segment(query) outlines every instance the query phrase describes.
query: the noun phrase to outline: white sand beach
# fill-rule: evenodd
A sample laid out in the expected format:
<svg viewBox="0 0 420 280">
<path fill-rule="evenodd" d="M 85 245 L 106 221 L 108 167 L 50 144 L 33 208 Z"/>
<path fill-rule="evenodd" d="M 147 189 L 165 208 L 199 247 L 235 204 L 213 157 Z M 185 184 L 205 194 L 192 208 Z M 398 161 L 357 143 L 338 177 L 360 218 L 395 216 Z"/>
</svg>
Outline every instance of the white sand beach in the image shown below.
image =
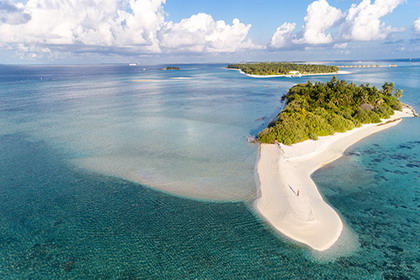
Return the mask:
<svg viewBox="0 0 420 280">
<path fill-rule="evenodd" d="M 272 144 L 260 144 L 255 171 L 256 181 L 260 197 L 254 201 L 254 206 L 258 214 L 276 230 L 290 238 L 307 245 L 318 251 L 323 251 L 328 249 L 338 240 L 343 229 L 343 223 L 335 210 L 324 201 L 311 177 L 313 172 L 340 157 L 348 147 L 368 136 L 398 124 L 402 117 L 413 117 L 413 112 L 409 109 L 404 107 L 403 111 L 396 111 L 392 117 L 379 124 L 368 124 L 343 133 L 337 133 L 331 136 L 319 137 L 317 141 L 309 140 L 289 146 Z"/>
<path fill-rule="evenodd" d="M 326 75 L 324 76 L 331 75 L 338 75 L 345 74 L 349 74 L 352 72 L 346 71 L 337 71 L 339 72 L 323 73 L 318 73 L 306 74 L 302 74 L 299 76 L 297 77 L 312 76 L 321 76 Z M 294 77 L 291 75 L 257 75 L 247 74 L 240 70 L 241 73 L 250 77 L 255 78 L 266 78 L 283 77 Z"/>
</svg>

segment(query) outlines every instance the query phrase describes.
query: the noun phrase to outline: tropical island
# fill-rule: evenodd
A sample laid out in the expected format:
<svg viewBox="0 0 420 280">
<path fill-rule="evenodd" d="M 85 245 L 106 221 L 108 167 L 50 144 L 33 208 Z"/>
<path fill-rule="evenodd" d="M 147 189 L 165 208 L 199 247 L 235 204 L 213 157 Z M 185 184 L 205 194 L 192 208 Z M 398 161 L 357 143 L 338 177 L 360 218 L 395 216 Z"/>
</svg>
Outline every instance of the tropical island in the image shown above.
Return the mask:
<svg viewBox="0 0 420 280">
<path fill-rule="evenodd" d="M 416 115 L 413 109 L 403 105 L 397 98 L 402 96 L 402 91 L 394 91 L 394 83 L 385 83 L 381 89 L 366 84 L 358 85 L 337 80 L 334 76 L 328 83 L 308 83 L 293 86 L 283 98 L 286 102 L 284 109 L 270 125 L 259 134 L 258 139 L 261 143 L 258 150 L 255 174 L 259 196 L 254 202 L 255 211 L 277 231 L 294 240 L 307 245 L 318 251 L 324 251 L 338 243 L 338 247 L 345 228 L 338 213 L 325 201 L 311 178 L 311 174 L 320 168 L 341 157 L 347 148 L 362 139 L 399 123 L 402 117 L 411 117 Z"/>
<path fill-rule="evenodd" d="M 282 101 L 286 100 L 286 104 L 284 108 L 277 117 L 277 119 L 269 124 L 268 128 L 259 133 L 258 138 L 259 142 L 264 143 L 272 143 L 277 142 L 289 145 L 309 139 L 317 140 L 319 136 L 333 135 L 336 132 L 343 132 L 368 123 L 379 123 L 383 119 L 387 119 L 394 114 L 394 110 L 402 110 L 402 103 L 398 100 L 402 95 L 402 90 L 398 90 L 394 92 L 394 83 L 385 82 L 381 89 L 365 84 L 357 85 L 353 83 L 348 83 L 343 80 L 337 80 L 334 76 L 329 82 L 325 83 L 315 82 L 317 83 L 308 82 L 304 84 L 298 84 L 289 89 L 288 93 L 282 97 Z"/>
<path fill-rule="evenodd" d="M 338 74 L 340 69 L 336 66 L 321 65 L 311 64 L 302 64 L 282 62 L 262 62 L 260 63 L 252 63 L 230 64 L 226 67 L 229 69 L 235 69 L 240 71 L 245 74 L 253 77 L 257 77 L 262 76 L 262 77 L 283 76 L 301 76 L 308 75 L 331 74 Z"/>
<path fill-rule="evenodd" d="M 180 70 L 180 68 L 176 66 L 167 66 L 169 67 L 165 67 L 160 70 Z"/>
</svg>

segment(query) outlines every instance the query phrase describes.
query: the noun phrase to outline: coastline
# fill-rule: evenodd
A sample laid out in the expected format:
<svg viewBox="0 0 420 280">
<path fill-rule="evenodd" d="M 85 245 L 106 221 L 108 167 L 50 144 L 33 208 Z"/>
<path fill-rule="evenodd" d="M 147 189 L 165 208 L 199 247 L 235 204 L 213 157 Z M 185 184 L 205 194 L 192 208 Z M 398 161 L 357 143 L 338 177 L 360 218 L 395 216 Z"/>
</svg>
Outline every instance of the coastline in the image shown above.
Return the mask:
<svg viewBox="0 0 420 280">
<path fill-rule="evenodd" d="M 226 67 L 225 69 L 231 70 L 235 70 L 240 72 L 240 73 L 249 77 L 256 78 L 266 78 L 285 77 L 294 77 L 291 75 L 258 75 L 248 74 L 244 72 L 240 69 L 228 68 Z M 295 77 L 314 76 L 333 75 L 351 74 L 351 72 L 347 71 L 337 71 L 339 72 L 324 73 L 320 73 L 304 74 L 299 75 L 301 76 L 297 76 Z"/>
<path fill-rule="evenodd" d="M 367 124 L 343 133 L 335 133 L 334 135 L 321 137 L 317 140 L 309 140 L 294 144 L 290 146 L 273 144 L 260 144 L 255 169 L 255 176 L 259 196 L 254 202 L 254 207 L 257 213 L 277 231 L 292 239 L 309 246 L 318 251 L 324 251 L 331 247 L 339 238 L 343 229 L 343 224 L 339 216 L 332 207 L 324 201 L 311 177 L 312 173 L 342 156 L 347 148 L 364 138 L 398 124 L 402 117 L 413 117 L 413 111 L 407 107 L 400 111 L 396 111 L 394 115 L 378 124 Z"/>
</svg>

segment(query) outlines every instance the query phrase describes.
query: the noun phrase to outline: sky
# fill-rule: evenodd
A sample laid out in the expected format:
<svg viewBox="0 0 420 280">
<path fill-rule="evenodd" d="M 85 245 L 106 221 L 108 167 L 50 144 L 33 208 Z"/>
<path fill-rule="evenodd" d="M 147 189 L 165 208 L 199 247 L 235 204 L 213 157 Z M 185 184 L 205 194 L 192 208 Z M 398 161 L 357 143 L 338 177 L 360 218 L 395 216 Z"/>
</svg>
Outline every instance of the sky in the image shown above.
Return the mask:
<svg viewBox="0 0 420 280">
<path fill-rule="evenodd" d="M 195 63 L 257 61 L 321 61 L 326 60 L 420 58 L 420 0 L 211 0 L 12 0 L 0 0 L 0 64 L 39 63 L 57 64 L 64 63 L 135 63 L 148 64 L 171 63 Z"/>
</svg>

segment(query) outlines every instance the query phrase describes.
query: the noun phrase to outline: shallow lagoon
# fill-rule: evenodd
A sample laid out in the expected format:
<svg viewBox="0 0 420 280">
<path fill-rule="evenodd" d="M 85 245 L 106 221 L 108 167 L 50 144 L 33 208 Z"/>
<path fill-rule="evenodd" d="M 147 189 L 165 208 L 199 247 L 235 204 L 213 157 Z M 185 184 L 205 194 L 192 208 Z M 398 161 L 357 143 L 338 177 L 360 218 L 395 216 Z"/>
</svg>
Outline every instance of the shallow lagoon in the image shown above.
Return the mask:
<svg viewBox="0 0 420 280">
<path fill-rule="evenodd" d="M 418 119 L 407 119 L 397 126 L 353 146 L 343 158 L 315 174 L 314 178 L 328 201 L 337 209 L 357 239 L 355 249 L 347 256 L 319 254 L 274 234 L 252 214 L 249 204 L 256 195 L 253 174 L 256 146 L 246 143 L 246 136 L 254 134 L 271 120 L 280 106 L 279 98 L 291 86 L 308 78 L 251 79 L 233 71 L 223 69 L 223 65 L 183 65 L 181 71 L 160 71 L 158 67 L 94 66 L 2 66 L 0 72 L 0 190 L 1 194 L 0 277 L 6 279 L 259 279 L 412 279 L 420 274 L 418 235 L 420 224 L 419 124 Z M 341 77 L 356 82 L 368 82 L 379 85 L 384 81 L 394 81 L 397 87 L 405 90 L 404 101 L 419 109 L 420 67 L 414 63 L 404 63 L 398 68 L 362 69 Z M 165 192 L 198 198 L 194 200 L 177 197 L 123 179 L 148 180 L 158 186 L 168 186 Z M 188 193 L 176 192 L 188 185 Z M 325 80 L 329 78 L 317 76 L 310 80 Z M 202 201 L 209 198 L 220 202 Z"/>
</svg>

